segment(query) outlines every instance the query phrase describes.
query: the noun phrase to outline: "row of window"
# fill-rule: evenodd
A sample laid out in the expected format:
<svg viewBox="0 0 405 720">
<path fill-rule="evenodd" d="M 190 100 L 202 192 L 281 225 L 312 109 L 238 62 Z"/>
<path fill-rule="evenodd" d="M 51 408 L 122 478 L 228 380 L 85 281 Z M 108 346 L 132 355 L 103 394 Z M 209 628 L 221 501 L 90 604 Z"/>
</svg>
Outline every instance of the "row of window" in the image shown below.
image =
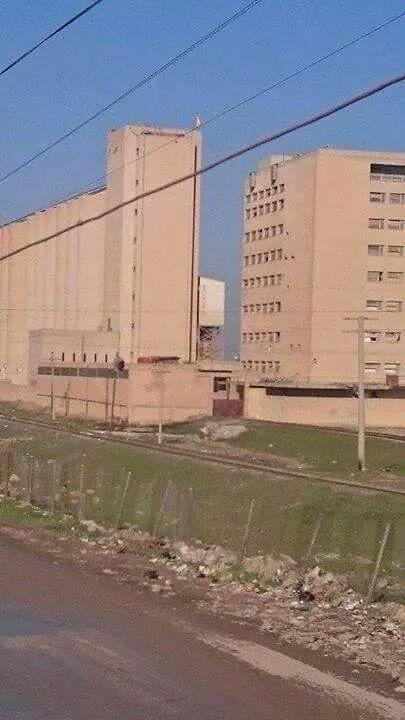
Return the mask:
<svg viewBox="0 0 405 720">
<path fill-rule="evenodd" d="M 385 332 L 378 330 L 366 330 L 364 336 L 365 342 L 370 343 L 377 342 L 381 342 L 384 337 L 386 343 L 399 343 L 401 340 L 401 331 L 385 331 Z"/>
<path fill-rule="evenodd" d="M 394 375 L 399 374 L 400 368 L 400 363 L 394 362 L 388 362 L 383 364 L 379 362 L 365 362 L 365 373 L 376 373 L 380 372 L 383 366 L 385 374 Z"/>
<path fill-rule="evenodd" d="M 245 267 L 268 262 L 271 261 L 281 260 L 283 257 L 283 252 L 281 247 L 277 249 L 273 250 L 255 254 L 250 256 L 248 255 L 244 256 L 244 265 Z"/>
<path fill-rule="evenodd" d="M 373 256 L 380 256 L 384 255 L 385 251 L 385 246 L 381 244 L 368 244 L 368 255 Z M 386 251 L 388 256 L 404 256 L 404 245 L 387 245 Z"/>
<path fill-rule="evenodd" d="M 282 210 L 284 207 L 284 199 L 276 201 L 270 202 L 263 205 L 254 206 L 253 208 L 247 208 L 245 212 L 245 216 L 246 220 L 274 212 L 278 210 Z"/>
<path fill-rule="evenodd" d="M 382 282 L 384 281 L 398 283 L 403 282 L 404 273 L 395 271 L 396 272 L 390 271 L 385 272 L 373 270 L 367 272 L 367 282 Z"/>
<path fill-rule="evenodd" d="M 370 173 L 370 181 L 375 181 L 398 182 L 405 182 L 405 175 L 399 174 L 372 173 Z"/>
<path fill-rule="evenodd" d="M 387 300 L 385 301 L 381 300 L 366 300 L 366 306 L 367 310 L 374 311 L 381 311 L 383 310 L 389 312 L 401 312 L 403 304 L 401 300 Z"/>
<path fill-rule="evenodd" d="M 261 342 L 276 343 L 280 342 L 281 334 L 278 330 L 273 332 L 268 332 L 242 333 L 242 343 Z"/>
<path fill-rule="evenodd" d="M 242 288 L 257 288 L 278 285 L 282 283 L 283 274 L 279 274 L 266 276 L 260 276 L 249 278 L 243 278 Z"/>
<path fill-rule="evenodd" d="M 257 371 L 260 371 L 264 373 L 269 372 L 274 372 L 275 374 L 279 373 L 280 369 L 280 361 L 274 360 L 276 361 L 259 361 L 247 360 L 242 362 L 243 368 L 248 369 L 253 369 Z"/>
<path fill-rule="evenodd" d="M 71 362 L 84 362 L 84 363 L 88 361 L 96 363 L 99 362 L 103 362 L 108 363 L 108 353 L 105 354 L 103 359 L 98 358 L 98 354 L 94 352 L 94 359 L 90 360 L 86 352 L 81 354 L 73 352 L 72 354 L 72 358 Z M 65 352 L 61 352 L 61 362 L 70 362 Z"/>
<path fill-rule="evenodd" d="M 250 232 L 246 232 L 244 238 L 245 243 L 252 241 L 260 240 L 279 235 L 283 233 L 284 228 L 283 224 L 278 224 L 280 225 L 275 225 L 266 227 L 256 230 Z"/>
<path fill-rule="evenodd" d="M 396 193 L 374 192 L 370 192 L 370 202 L 385 203 L 387 198 L 390 203 L 397 204 L 405 204 L 405 193 Z"/>
<path fill-rule="evenodd" d="M 281 312 L 281 302 L 277 301 L 275 302 L 263 303 L 247 304 L 242 306 L 243 313 L 259 313 L 270 314 L 276 312 Z"/>
<path fill-rule="evenodd" d="M 251 201 L 255 202 L 256 201 L 262 199 L 265 197 L 269 197 L 278 193 L 278 192 L 282 193 L 285 189 L 285 184 L 280 184 L 279 186 L 275 185 L 259 191 L 255 191 L 250 194 L 246 194 L 246 201 L 247 203 Z"/>
<path fill-rule="evenodd" d="M 390 218 L 392 219 L 378 218 L 369 218 L 368 225 L 369 229 L 383 229 L 400 230 L 398 231 L 404 230 L 405 226 L 405 219 Z"/>
</svg>

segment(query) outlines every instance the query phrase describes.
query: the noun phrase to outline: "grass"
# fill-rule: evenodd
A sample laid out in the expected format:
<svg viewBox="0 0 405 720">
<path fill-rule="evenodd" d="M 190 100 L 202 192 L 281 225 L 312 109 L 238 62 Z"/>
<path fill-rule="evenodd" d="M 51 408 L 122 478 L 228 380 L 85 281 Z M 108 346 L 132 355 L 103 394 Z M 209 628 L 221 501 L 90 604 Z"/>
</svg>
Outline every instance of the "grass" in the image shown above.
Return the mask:
<svg viewBox="0 0 405 720">
<path fill-rule="evenodd" d="M 252 451 L 264 453 L 295 460 L 303 469 L 349 479 L 364 480 L 377 475 L 386 477 L 391 473 L 405 478 L 405 442 L 393 441 L 388 439 L 371 437 L 366 438 L 366 453 L 367 471 L 361 474 L 357 468 L 357 435 L 317 428 L 259 421 L 243 421 L 248 431 L 234 439 L 225 442 L 230 445 Z M 180 434 L 195 434 L 199 432 L 204 423 L 193 422 L 175 425 L 171 431 Z"/>
</svg>

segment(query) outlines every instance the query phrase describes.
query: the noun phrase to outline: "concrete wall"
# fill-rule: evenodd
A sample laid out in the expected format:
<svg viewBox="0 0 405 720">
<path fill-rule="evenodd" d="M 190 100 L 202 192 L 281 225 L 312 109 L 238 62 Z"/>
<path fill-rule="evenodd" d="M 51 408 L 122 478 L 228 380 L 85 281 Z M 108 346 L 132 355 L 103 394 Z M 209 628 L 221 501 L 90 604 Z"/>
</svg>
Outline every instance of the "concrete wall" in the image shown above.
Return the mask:
<svg viewBox="0 0 405 720">
<path fill-rule="evenodd" d="M 186 420 L 193 418 L 211 416 L 213 399 L 213 375 L 200 375 L 195 365 L 172 366 L 139 364 L 131 368 L 130 377 L 129 400 L 129 416 L 130 422 L 142 422 L 157 423 L 159 418 L 160 406 L 163 397 L 163 423 Z"/>
<path fill-rule="evenodd" d="M 245 416 L 252 419 L 299 424 L 318 425 L 356 426 L 357 421 L 357 398 L 298 397 L 275 395 L 266 395 L 266 388 L 249 388 L 246 393 L 245 408 Z M 366 424 L 370 427 L 405 427 L 405 399 L 381 398 L 366 398 Z"/>
</svg>

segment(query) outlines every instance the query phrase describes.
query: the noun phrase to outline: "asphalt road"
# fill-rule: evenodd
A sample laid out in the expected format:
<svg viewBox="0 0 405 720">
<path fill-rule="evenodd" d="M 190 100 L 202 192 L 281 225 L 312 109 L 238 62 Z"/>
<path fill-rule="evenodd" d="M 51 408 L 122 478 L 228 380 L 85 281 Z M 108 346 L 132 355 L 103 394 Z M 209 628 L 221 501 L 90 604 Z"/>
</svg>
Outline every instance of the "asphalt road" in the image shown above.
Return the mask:
<svg viewBox="0 0 405 720">
<path fill-rule="evenodd" d="M 226 623 L 195 618 L 188 608 L 128 585 L 121 585 L 111 578 L 86 572 L 67 563 L 58 563 L 1 537 L 0 542 L 0 720 L 273 720 L 398 720 L 404 717 L 404 705 L 355 684 L 275 650 L 252 630 L 239 631 Z"/>
</svg>

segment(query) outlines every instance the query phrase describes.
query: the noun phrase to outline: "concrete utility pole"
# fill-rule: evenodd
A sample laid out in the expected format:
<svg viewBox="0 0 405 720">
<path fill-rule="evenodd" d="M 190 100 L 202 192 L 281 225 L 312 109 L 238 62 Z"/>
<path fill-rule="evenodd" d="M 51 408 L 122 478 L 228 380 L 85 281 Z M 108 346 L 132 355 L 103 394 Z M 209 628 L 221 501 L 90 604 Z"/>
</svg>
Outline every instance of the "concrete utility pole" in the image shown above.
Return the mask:
<svg viewBox="0 0 405 720">
<path fill-rule="evenodd" d="M 365 461 L 365 383 L 364 379 L 365 365 L 364 351 L 365 339 L 365 320 L 370 320 L 365 316 L 357 316 L 359 317 L 347 318 L 345 320 L 353 320 L 357 322 L 357 348 L 358 370 L 358 469 L 364 472 L 366 468 Z"/>
<path fill-rule="evenodd" d="M 365 366 L 364 359 L 364 344 L 365 340 L 364 333 L 364 316 L 360 316 L 357 320 L 358 324 L 358 406 L 358 464 L 359 470 L 364 471 L 365 469 L 365 398 L 364 375 Z"/>
<path fill-rule="evenodd" d="M 55 407 L 54 388 L 54 378 L 55 362 L 55 358 L 53 350 L 50 355 L 51 363 L 51 410 L 52 420 L 55 421 L 56 415 Z"/>
</svg>

